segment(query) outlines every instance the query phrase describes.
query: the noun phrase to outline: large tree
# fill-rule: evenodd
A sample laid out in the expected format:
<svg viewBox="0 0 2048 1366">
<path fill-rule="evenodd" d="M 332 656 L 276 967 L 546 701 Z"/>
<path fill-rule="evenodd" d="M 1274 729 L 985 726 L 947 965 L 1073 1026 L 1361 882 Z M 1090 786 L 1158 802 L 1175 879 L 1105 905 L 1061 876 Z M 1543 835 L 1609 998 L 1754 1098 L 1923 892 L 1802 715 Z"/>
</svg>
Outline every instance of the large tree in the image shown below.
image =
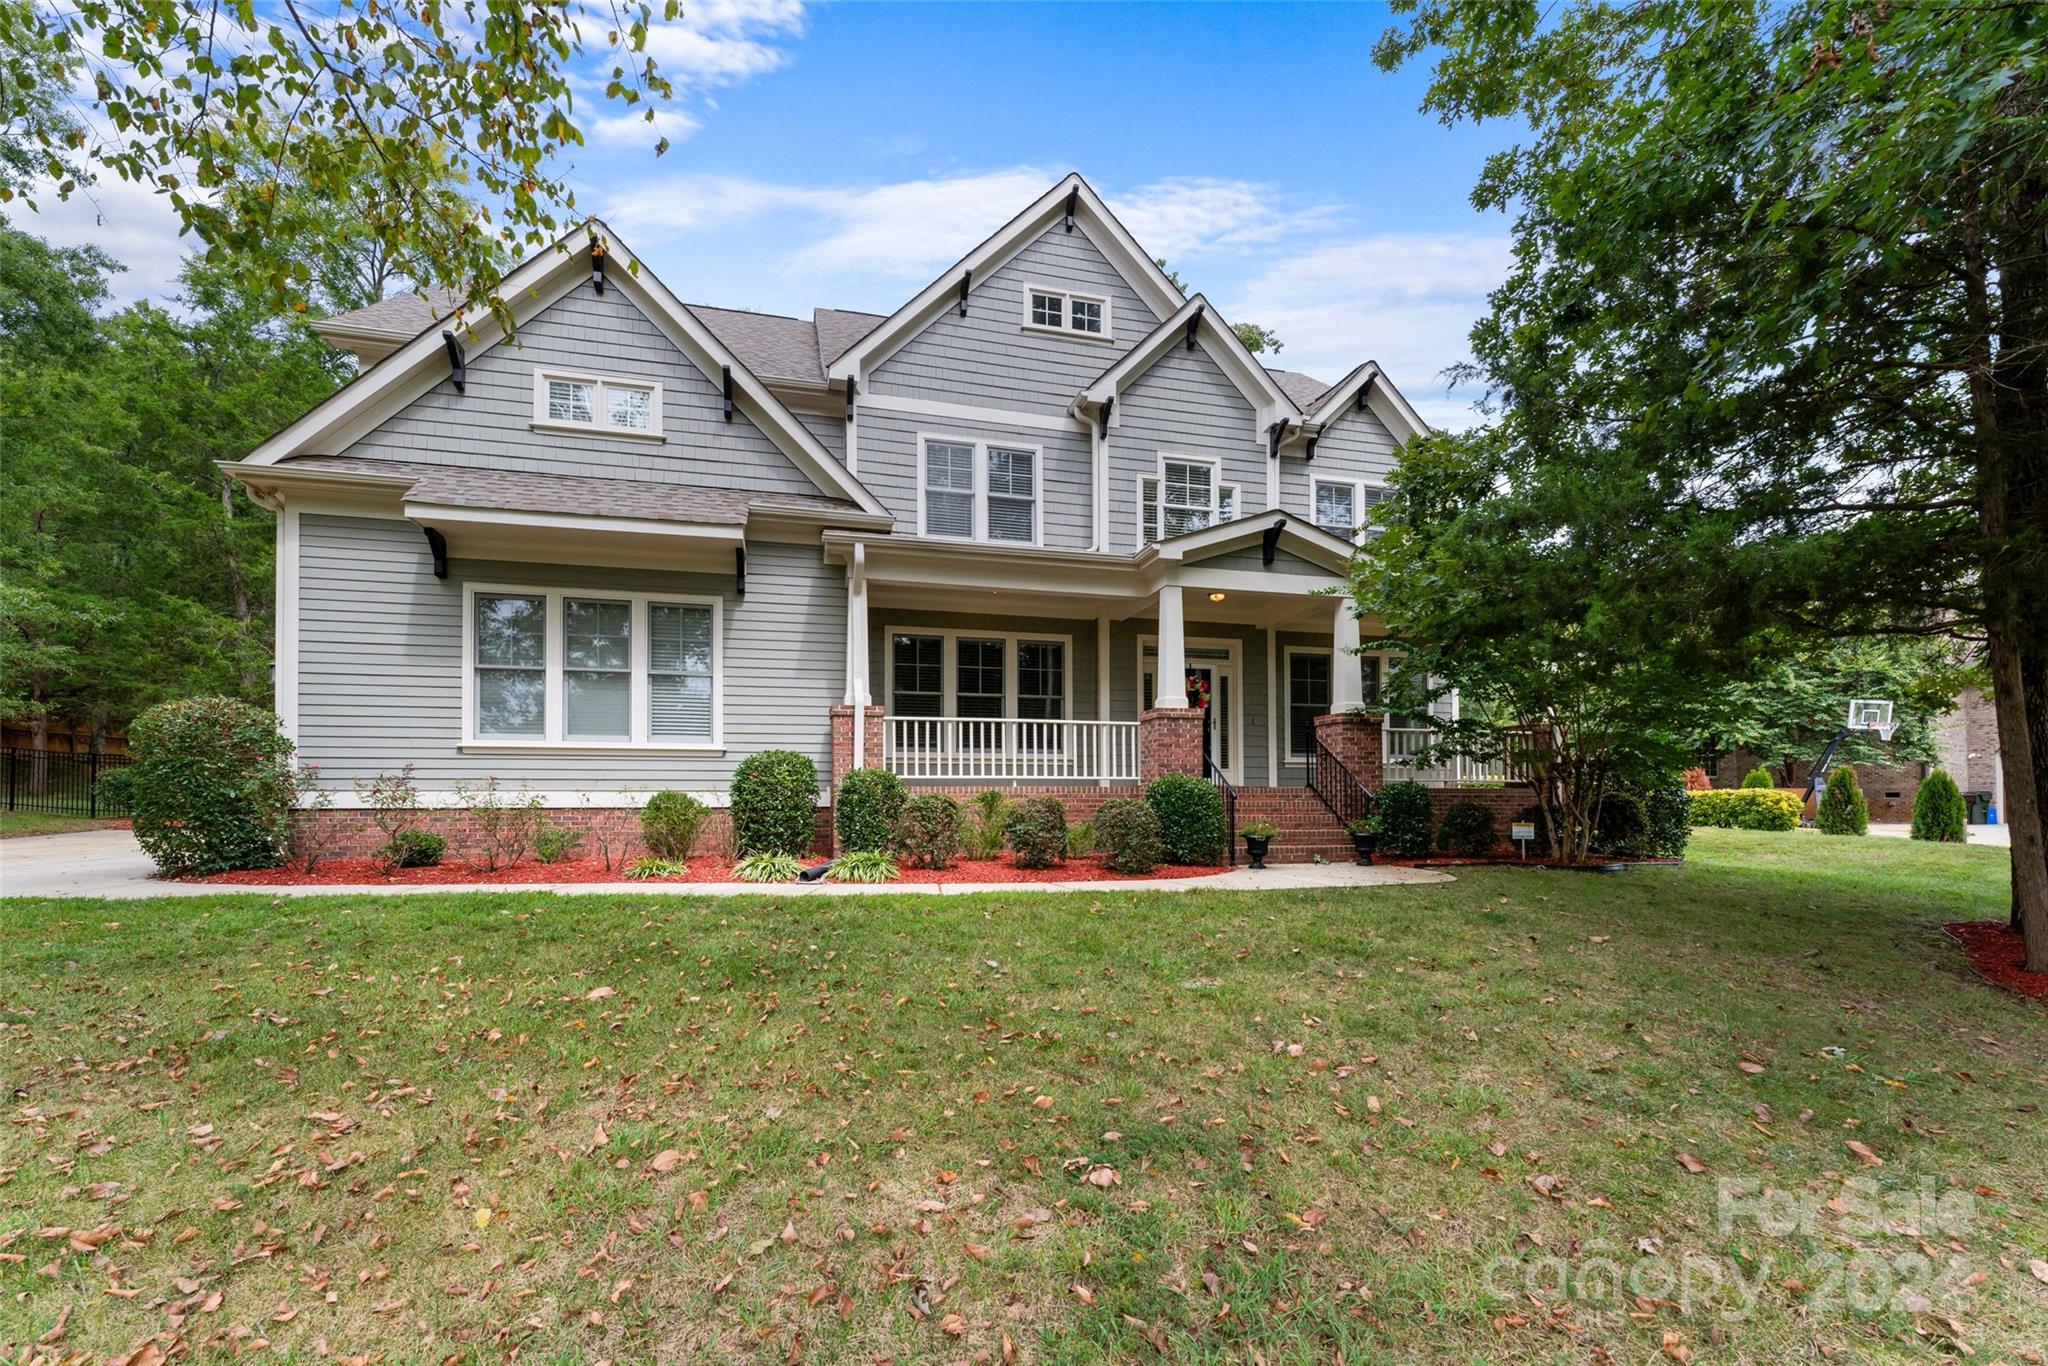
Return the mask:
<svg viewBox="0 0 2048 1366">
<path fill-rule="evenodd" d="M 1699 565 L 1699 601 L 1717 603 L 1724 637 L 1792 627 L 1812 635 L 1952 633 L 1982 642 L 1994 687 L 2012 830 L 2014 916 L 2026 936 L 2028 967 L 2048 971 L 2048 538 L 2048 6 L 2013 3 L 1901 4 L 1832 0 L 1706 5 L 1677 0 L 1540 5 L 1533 0 L 1407 0 L 1408 23 L 1383 37 L 1376 56 L 1389 68 L 1424 50 L 1435 54 L 1425 105 L 1448 120 L 1520 119 L 1529 135 L 1487 163 L 1474 202 L 1514 216 L 1514 266 L 1472 338 L 1477 369 L 1497 406 L 1497 438 L 1543 460 L 1631 470 L 1654 490 L 1679 545 L 1717 527 L 1722 551 Z"/>
</svg>

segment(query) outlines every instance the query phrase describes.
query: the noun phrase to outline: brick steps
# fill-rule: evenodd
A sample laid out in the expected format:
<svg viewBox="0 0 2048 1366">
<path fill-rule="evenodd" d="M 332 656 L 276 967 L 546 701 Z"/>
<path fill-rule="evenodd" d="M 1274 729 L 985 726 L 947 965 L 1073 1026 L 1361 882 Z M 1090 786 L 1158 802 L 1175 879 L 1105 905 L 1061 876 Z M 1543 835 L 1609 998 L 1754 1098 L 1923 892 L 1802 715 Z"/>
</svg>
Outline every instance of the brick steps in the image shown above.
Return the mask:
<svg viewBox="0 0 2048 1366">
<path fill-rule="evenodd" d="M 1269 822 L 1277 828 L 1266 859 L 1269 864 L 1310 863 L 1318 856 L 1330 863 L 1355 861 L 1350 838 L 1332 814 L 1315 795 L 1302 788 L 1242 788 L 1238 790 L 1237 817 L 1239 829 L 1256 819 Z"/>
</svg>

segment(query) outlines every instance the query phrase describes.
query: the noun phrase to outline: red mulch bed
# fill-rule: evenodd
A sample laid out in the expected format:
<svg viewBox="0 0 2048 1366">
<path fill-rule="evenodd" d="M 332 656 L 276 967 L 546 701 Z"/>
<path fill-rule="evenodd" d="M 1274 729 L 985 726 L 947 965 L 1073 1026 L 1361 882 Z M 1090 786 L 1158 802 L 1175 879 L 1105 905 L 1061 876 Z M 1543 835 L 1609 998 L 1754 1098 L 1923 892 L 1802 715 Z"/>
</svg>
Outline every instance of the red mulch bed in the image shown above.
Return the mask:
<svg viewBox="0 0 2048 1366">
<path fill-rule="evenodd" d="M 296 866 L 230 872 L 180 879 L 198 883 L 255 886 L 300 885 L 434 885 L 480 883 L 512 886 L 542 883 L 604 883 L 628 881 L 623 862 L 607 870 L 599 859 L 579 859 L 547 865 L 531 859 L 488 873 L 453 859 L 436 866 L 386 871 L 380 862 L 368 859 L 336 859 L 323 861 L 310 873 Z M 1046 869 L 1019 869 L 1006 859 L 956 861 L 948 870 L 901 868 L 900 884 L 1018 883 L 1111 880 L 1139 881 L 1216 875 L 1228 871 L 1226 867 L 1162 866 L 1147 876 L 1110 872 L 1090 857 Z M 646 879 L 648 883 L 710 883 L 731 881 L 732 860 L 716 856 L 691 858 L 689 876 Z"/>
<path fill-rule="evenodd" d="M 1952 923 L 1943 926 L 1944 931 L 1964 947 L 1972 970 L 1986 981 L 2033 999 L 2048 999 L 2048 973 L 2023 971 L 2025 956 L 2022 936 L 2005 921 L 1978 920 Z"/>
</svg>

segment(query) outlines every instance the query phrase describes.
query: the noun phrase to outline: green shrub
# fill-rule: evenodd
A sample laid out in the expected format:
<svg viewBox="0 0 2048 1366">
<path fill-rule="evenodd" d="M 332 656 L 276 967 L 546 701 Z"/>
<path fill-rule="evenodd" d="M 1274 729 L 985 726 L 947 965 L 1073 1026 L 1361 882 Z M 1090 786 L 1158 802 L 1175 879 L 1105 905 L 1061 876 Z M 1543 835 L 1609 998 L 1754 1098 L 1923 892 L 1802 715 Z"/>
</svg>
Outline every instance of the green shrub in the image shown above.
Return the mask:
<svg viewBox="0 0 2048 1366">
<path fill-rule="evenodd" d="M 1185 774 L 1170 774 L 1154 780 L 1146 789 L 1144 800 L 1158 818 L 1166 861 L 1180 865 L 1214 865 L 1225 856 L 1227 840 L 1225 808 L 1220 789 L 1206 780 Z"/>
<path fill-rule="evenodd" d="M 629 879 L 642 880 L 672 877 L 687 877 L 690 872 L 688 864 L 682 860 L 661 858 L 642 858 L 633 861 L 626 869 L 626 875 Z"/>
<path fill-rule="evenodd" d="M 1852 765 L 1839 765 L 1830 772 L 1816 814 L 1815 825 L 1822 834 L 1860 836 L 1867 834 L 1868 818 L 1867 802 L 1858 784 Z"/>
<path fill-rule="evenodd" d="M 1774 778 L 1766 766 L 1758 765 L 1745 776 L 1740 784 L 1741 789 L 1772 788 L 1776 786 Z"/>
<path fill-rule="evenodd" d="M 793 882 L 802 871 L 802 865 L 794 854 L 776 852 L 753 854 L 741 859 L 733 868 L 734 879 L 745 882 Z"/>
<path fill-rule="evenodd" d="M 959 853 L 970 859 L 983 860 L 999 858 L 1005 847 L 1005 832 L 1012 801 L 1000 791 L 988 789 L 976 794 L 968 811 L 963 814 L 959 827 Z"/>
<path fill-rule="evenodd" d="M 1612 789 L 1602 795 L 1595 818 L 1590 848 L 1595 853 L 1608 856 L 1636 857 L 1645 853 L 1648 845 L 1648 824 L 1643 802 L 1633 792 Z"/>
<path fill-rule="evenodd" d="M 1423 784 L 1411 781 L 1398 781 L 1384 785 L 1377 795 L 1376 810 L 1381 822 L 1378 852 L 1390 857 L 1419 857 L 1430 851 L 1434 818 L 1430 792 Z"/>
<path fill-rule="evenodd" d="M 844 854 L 833 863 L 826 873 L 827 880 L 871 884 L 892 881 L 900 876 L 898 865 L 887 852 L 877 849 L 851 851 Z"/>
<path fill-rule="evenodd" d="M 1790 831 L 1798 827 L 1803 803 L 1797 794 L 1780 789 L 1737 788 L 1692 792 L 1688 799 L 1690 825 L 1760 831 Z"/>
<path fill-rule="evenodd" d="M 892 850 L 916 868 L 941 869 L 950 866 L 960 845 L 961 812 L 958 802 L 942 794 L 926 793 L 911 797 L 904 805 L 892 837 Z"/>
<path fill-rule="evenodd" d="M 644 841 L 651 855 L 658 860 L 682 862 L 689 860 L 702 825 L 710 809 L 705 803 L 687 793 L 666 790 L 653 793 L 641 811 L 640 822 Z"/>
<path fill-rule="evenodd" d="M 544 812 L 539 795 L 527 791 L 523 783 L 518 797 L 503 792 L 496 777 L 487 777 L 480 785 L 459 780 L 453 789 L 475 837 L 475 856 L 464 856 L 469 865 L 485 871 L 514 866 L 523 859 L 543 820 Z"/>
<path fill-rule="evenodd" d="M 535 856 L 541 863 L 552 865 L 569 857 L 581 846 L 585 838 L 583 831 L 557 825 L 543 817 L 535 831 L 533 840 Z"/>
<path fill-rule="evenodd" d="M 809 853 L 815 841 L 818 788 L 816 767 L 808 757 L 788 750 L 768 750 L 750 756 L 738 766 L 731 785 L 731 815 L 736 853 L 742 857 L 758 854 L 786 854 L 796 859 Z"/>
<path fill-rule="evenodd" d="M 1967 810 L 1965 800 L 1955 780 L 1942 769 L 1936 768 L 1922 782 L 1915 799 L 1910 835 L 1912 839 L 1938 842 L 1965 843 Z"/>
<path fill-rule="evenodd" d="M 1469 857 L 1483 857 L 1492 853 L 1497 841 L 1497 835 L 1493 814 L 1489 808 L 1476 802 L 1458 802 L 1447 810 L 1437 836 L 1437 848 Z"/>
<path fill-rule="evenodd" d="M 435 866 L 440 863 L 446 851 L 447 841 L 443 835 L 414 827 L 400 831 L 380 852 L 379 857 L 391 868 L 409 868 Z"/>
<path fill-rule="evenodd" d="M 1093 854 L 1095 846 L 1095 828 L 1092 821 L 1084 820 L 1069 824 L 1066 834 L 1066 846 L 1069 857 L 1076 858 L 1086 858 Z"/>
<path fill-rule="evenodd" d="M 133 798 L 133 775 L 130 765 L 103 770 L 94 784 L 94 802 L 100 816 L 125 814 L 129 811 Z"/>
<path fill-rule="evenodd" d="M 1689 778 L 1682 773 L 1634 790 L 1641 801 L 1645 824 L 1642 852 L 1646 856 L 1658 858 L 1681 858 L 1690 837 Z"/>
<path fill-rule="evenodd" d="M 1006 821 L 1005 833 L 1016 867 L 1033 869 L 1050 867 L 1066 858 L 1066 811 L 1057 798 L 1048 796 L 1013 803 Z"/>
<path fill-rule="evenodd" d="M 1240 837 L 1270 841 L 1277 833 L 1277 828 L 1272 822 L 1262 819 L 1255 819 L 1241 826 L 1239 831 Z"/>
<path fill-rule="evenodd" d="M 1113 798 L 1100 805 L 1095 818 L 1095 831 L 1098 856 L 1103 866 L 1113 871 L 1129 874 L 1148 874 L 1162 862 L 1164 851 L 1158 817 L 1147 803 L 1131 798 Z"/>
<path fill-rule="evenodd" d="M 200 698 L 159 704 L 138 716 L 129 733 L 134 762 L 129 782 L 135 836 L 163 872 L 175 874 L 199 874 L 277 866 L 286 858 L 296 789 L 292 764 L 293 748 L 270 712 L 224 698 Z"/>
<path fill-rule="evenodd" d="M 864 768 L 850 772 L 842 781 L 834 799 L 834 820 L 842 851 L 848 853 L 884 850 L 908 796 L 903 779 L 884 769 Z"/>
</svg>

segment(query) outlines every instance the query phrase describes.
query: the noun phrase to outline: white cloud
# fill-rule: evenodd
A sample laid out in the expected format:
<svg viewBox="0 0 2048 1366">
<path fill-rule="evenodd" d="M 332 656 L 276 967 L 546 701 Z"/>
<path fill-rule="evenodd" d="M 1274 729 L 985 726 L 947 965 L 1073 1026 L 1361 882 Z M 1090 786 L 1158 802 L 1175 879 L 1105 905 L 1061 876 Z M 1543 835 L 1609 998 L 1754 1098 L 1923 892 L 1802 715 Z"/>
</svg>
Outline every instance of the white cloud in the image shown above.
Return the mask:
<svg viewBox="0 0 2048 1366">
<path fill-rule="evenodd" d="M 645 54 L 653 58 L 662 74 L 680 86 L 706 87 L 740 82 L 779 68 L 788 61 L 788 52 L 778 41 L 801 37 L 805 28 L 805 9 L 801 0 L 692 0 L 676 20 L 649 24 Z"/>
<path fill-rule="evenodd" d="M 591 128 L 591 141 L 601 145 L 651 149 L 664 137 L 672 143 L 681 142 L 701 126 L 699 120 L 674 108 L 658 107 L 653 110 L 651 120 L 645 108 L 606 116 L 595 121 Z"/>
<path fill-rule="evenodd" d="M 109 280 L 114 305 L 118 306 L 146 299 L 171 307 L 183 258 L 202 247 L 196 238 L 179 237 L 180 223 L 167 197 L 153 192 L 146 186 L 104 175 L 90 190 L 90 199 L 83 191 L 62 202 L 46 187 L 37 187 L 38 211 L 31 211 L 18 201 L 7 209 L 9 225 L 59 246 L 91 245 L 100 249 L 127 268 Z"/>
<path fill-rule="evenodd" d="M 1455 234 L 1381 234 L 1331 244 L 1279 260 L 1250 278 L 1224 307 L 1232 319 L 1251 319 L 1277 332 L 1286 347 L 1276 363 L 1333 380 L 1367 358 L 1376 360 L 1432 425 L 1465 426 L 1476 420 L 1469 406 L 1479 396 L 1475 387 L 1448 392 L 1441 372 L 1469 356 L 1469 329 L 1487 310 L 1487 294 L 1503 280 L 1510 266 L 1510 242 L 1505 235 Z"/>
<path fill-rule="evenodd" d="M 1143 246 L 1172 262 L 1228 249 L 1268 244 L 1321 227 L 1336 211 L 1323 207 L 1296 209 L 1285 207 L 1283 199 L 1272 186 L 1248 181 L 1173 177 L 1109 199 L 1111 209 Z"/>
</svg>

